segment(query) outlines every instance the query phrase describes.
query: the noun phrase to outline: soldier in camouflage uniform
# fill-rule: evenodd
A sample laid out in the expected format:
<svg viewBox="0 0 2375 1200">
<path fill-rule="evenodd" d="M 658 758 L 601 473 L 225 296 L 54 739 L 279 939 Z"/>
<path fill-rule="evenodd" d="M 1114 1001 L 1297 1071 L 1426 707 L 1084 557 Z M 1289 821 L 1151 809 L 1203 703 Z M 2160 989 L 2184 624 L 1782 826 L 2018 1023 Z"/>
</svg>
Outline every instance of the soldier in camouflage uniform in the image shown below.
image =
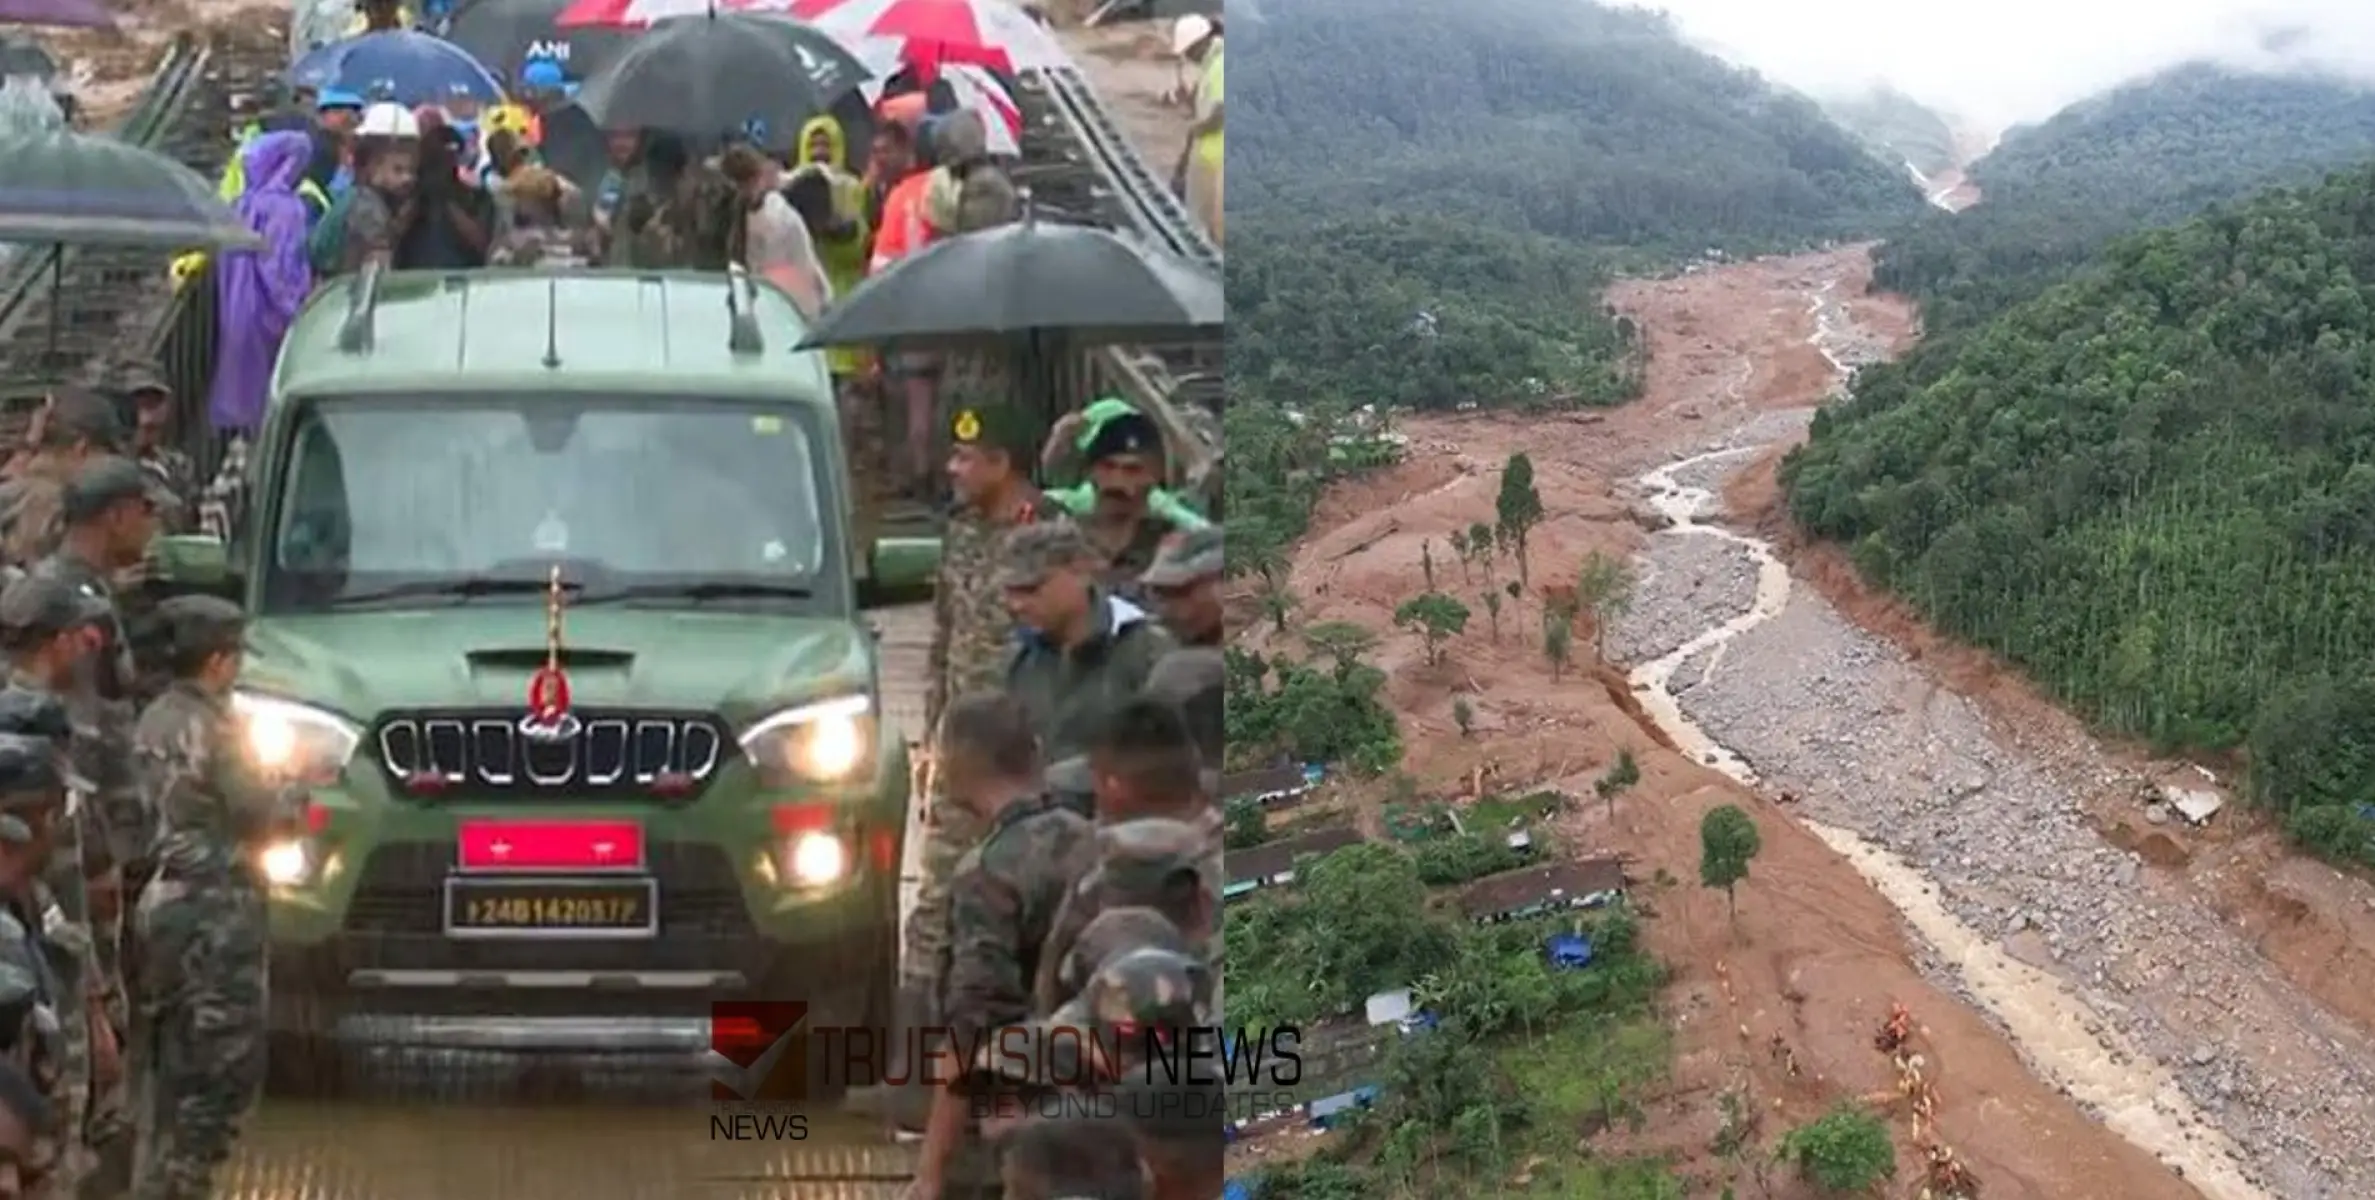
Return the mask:
<svg viewBox="0 0 2375 1200">
<path fill-rule="evenodd" d="M 1098 551 L 1103 565 L 1099 582 L 1117 593 L 1137 599 L 1141 576 L 1150 568 L 1164 539 L 1189 530 L 1182 519 L 1157 510 L 1151 500 L 1164 475 L 1164 450 L 1160 428 L 1153 419 L 1133 410 L 1109 418 L 1096 426 L 1082 451 L 1088 463 L 1088 486 L 1055 493 Z"/>
<path fill-rule="evenodd" d="M 23 1200 L 38 1193 L 46 1181 L 35 1174 L 34 1162 L 55 1125 L 55 1110 L 26 1072 L 15 1062 L 0 1058 L 0 1200 Z"/>
<path fill-rule="evenodd" d="M 1161 542 L 1153 562 L 1140 578 L 1142 594 L 1158 610 L 1169 632 L 1182 646 L 1218 649 L 1225 638 L 1225 617 L 1220 590 L 1225 564 L 1223 534 L 1218 526 L 1175 534 Z"/>
<path fill-rule="evenodd" d="M 1084 1114 L 1033 1117 L 998 1140 L 1005 1200 L 1154 1200 L 1133 1143 L 1114 1134 L 1113 1122 Z"/>
<path fill-rule="evenodd" d="M 118 452 L 126 438 L 113 405 L 102 397 L 79 389 L 56 392 L 36 419 L 34 454 L 0 488 L 0 562 L 24 571 L 56 551 L 64 535 L 63 496 L 68 481 L 91 457 Z"/>
<path fill-rule="evenodd" d="M 87 803 L 88 785 L 74 778 L 69 785 L 80 799 L 53 827 L 44 884 L 50 907 L 49 936 L 72 957 L 77 987 L 66 1010 L 76 1017 L 60 1027 L 60 1052 L 66 1086 L 57 1114 L 75 1136 L 61 1143 L 74 1154 L 70 1169 L 77 1179 L 88 1168 L 86 1126 L 93 1086 L 94 1038 L 100 1041 L 98 1058 L 120 1070 L 119 1042 L 105 1014 L 105 980 L 98 969 L 89 900 L 85 846 L 104 847 L 96 806 Z M 0 731 L 49 740 L 61 762 L 73 763 L 71 724 L 62 696 L 70 689 L 91 652 L 92 634 L 112 618 L 105 605 L 60 580 L 23 576 L 0 590 L 0 647 L 8 656 L 7 690 L 0 692 Z"/>
<path fill-rule="evenodd" d="M 173 685 L 141 716 L 135 740 L 141 786 L 160 825 L 154 878 L 141 893 L 135 918 L 140 967 L 134 1061 L 140 1137 L 132 1190 L 137 1200 L 209 1200 L 218 1170 L 229 1160 L 242 1120 L 262 1091 L 265 1070 L 267 929 L 264 883 L 253 865 L 258 849 L 297 823 L 296 797 L 269 788 L 238 755 L 231 689 L 240 669 L 245 620 L 237 606 L 211 596 L 183 596 L 161 606 L 171 634 Z"/>
<path fill-rule="evenodd" d="M 6 1039 L 5 1054 L 37 1085 L 55 1118 L 39 1139 L 29 1162 L 27 1196 L 72 1198 L 91 1164 L 81 1133 L 89 1091 L 89 1062 L 70 1033 L 88 1019 L 81 998 L 81 961 L 72 945 L 58 939 L 62 918 L 44 882 L 54 850 L 53 831 L 69 822 L 66 782 L 54 746 L 46 739 L 9 730 L 0 734 L 0 1036 Z M 0 720 L 0 728 L 28 723 Z"/>
<path fill-rule="evenodd" d="M 89 786 L 98 836 L 83 843 L 97 987 L 109 1025 L 119 1039 L 127 1032 L 130 1014 L 121 968 L 123 917 L 132 887 L 145 878 L 156 827 L 154 813 L 146 808 L 131 769 L 132 729 L 139 699 L 137 675 L 115 583 L 143 562 L 154 535 L 154 511 L 147 473 L 127 459 L 102 455 L 83 464 L 69 481 L 61 500 L 67 535 L 57 551 L 34 568 L 34 576 L 61 582 L 113 610 L 92 653 L 83 660 L 64 701 L 75 726 L 71 747 L 76 775 Z M 127 1101 L 120 1078 L 94 1094 L 90 1124 L 92 1142 L 104 1149 L 119 1145 L 129 1133 Z"/>
<path fill-rule="evenodd" d="M 1102 827 L 1097 834 L 1097 861 L 1064 899 L 1040 955 L 1033 990 L 1033 1010 L 1053 1013 L 1078 995 L 1095 963 L 1082 950 L 1085 931 L 1110 909 L 1151 908 L 1178 929 L 1197 958 L 1208 966 L 1199 1014 L 1207 1025 L 1218 1021 L 1221 999 L 1220 895 L 1223 883 L 1213 837 L 1195 826 L 1167 819 L 1140 819 Z"/>
<path fill-rule="evenodd" d="M 132 402 L 135 418 L 131 449 L 132 457 L 151 477 L 160 530 L 168 534 L 190 533 L 196 526 L 196 508 L 200 488 L 194 463 L 176 443 L 178 428 L 172 389 L 154 368 L 141 363 L 125 369 L 116 386 Z"/>
<path fill-rule="evenodd" d="M 1012 648 L 1012 623 L 996 580 L 998 541 L 1007 530 L 1035 521 L 1041 497 L 1024 473 L 1029 435 L 1016 411 L 1003 405 L 961 408 L 952 422 L 953 448 L 947 469 L 959 504 L 946 525 L 935 597 L 934 635 L 929 654 L 929 679 L 924 732 L 935 741 L 943 710 L 951 697 L 997 686 Z M 983 826 L 961 807 L 948 805 L 928 769 L 926 826 L 918 901 L 909 918 L 902 950 L 899 1024 L 909 1029 L 938 1023 L 935 1013 L 947 952 L 947 885 L 959 859 L 982 838 Z M 904 1112 L 909 1128 L 921 1128 L 923 1112 Z M 894 1077 L 912 1074 L 895 1062 L 890 1067 Z"/>
<path fill-rule="evenodd" d="M 1040 768 L 1026 713 L 1010 698 L 995 692 L 975 692 L 959 698 L 943 716 L 939 753 L 949 804 L 962 807 L 986 831 L 982 841 L 964 854 L 949 884 L 947 961 L 940 999 L 942 1022 L 959 1045 L 971 1046 L 990 1031 L 1027 1019 L 1038 956 L 1064 897 L 1089 864 L 1094 841 L 1091 824 L 1074 812 L 1050 804 L 1040 788 Z M 919 1178 L 943 1187 L 958 1156 L 968 1115 L 962 1095 L 946 1087 L 934 1099 Z"/>
</svg>

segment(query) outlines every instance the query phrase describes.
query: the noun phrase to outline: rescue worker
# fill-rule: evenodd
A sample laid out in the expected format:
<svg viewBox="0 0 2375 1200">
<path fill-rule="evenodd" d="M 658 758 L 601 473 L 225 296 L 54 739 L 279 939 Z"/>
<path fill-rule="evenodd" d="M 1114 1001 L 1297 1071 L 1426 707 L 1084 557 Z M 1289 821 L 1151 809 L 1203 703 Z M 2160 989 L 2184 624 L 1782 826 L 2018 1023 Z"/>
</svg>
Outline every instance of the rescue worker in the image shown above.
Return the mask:
<svg viewBox="0 0 2375 1200">
<path fill-rule="evenodd" d="M 94 456 L 116 453 L 125 443 L 125 435 L 114 406 L 101 396 L 77 388 L 54 392 L 37 418 L 34 454 L 0 489 L 0 555 L 10 567 L 28 570 L 57 549 L 63 537 L 62 500 L 68 481 Z"/>
<path fill-rule="evenodd" d="M 43 882 L 51 867 L 55 830 L 66 821 L 66 781 L 50 741 L 9 730 L 0 734 L 0 1036 L 7 1038 L 6 1057 L 30 1076 L 55 1118 L 23 1166 L 32 1179 L 25 1195 L 72 1198 L 93 1164 L 83 1134 L 93 1063 L 86 1055 L 89 1042 L 69 1035 L 90 1018 L 82 999 L 81 958 L 56 913 L 56 903 Z"/>
<path fill-rule="evenodd" d="M 1151 418 L 1133 410 L 1097 424 L 1085 447 L 1089 487 L 1057 493 L 1052 496 L 1080 523 L 1105 564 L 1100 576 L 1107 587 L 1128 594 L 1135 593 L 1141 576 L 1149 568 L 1163 539 L 1184 530 L 1182 523 L 1155 512 L 1149 499 L 1163 475 L 1163 449 L 1160 429 Z"/>
<path fill-rule="evenodd" d="M 1157 660 L 1174 648 L 1171 639 L 1137 606 L 1112 594 L 1095 581 L 1105 561 L 1078 526 L 1067 520 L 1027 523 L 1007 533 L 1000 549 L 996 580 L 1021 635 L 1009 661 L 1005 686 L 1030 713 L 1046 757 L 1057 760 L 1081 753 L 1106 718 L 1138 694 Z"/>
<path fill-rule="evenodd" d="M 1226 565 L 1222 531 L 1214 526 L 1172 535 L 1159 545 L 1153 562 L 1140 578 L 1141 591 L 1161 615 L 1167 629 L 1182 646 L 1219 648 L 1225 636 L 1221 584 Z"/>
<path fill-rule="evenodd" d="M 154 485 L 160 531 L 169 534 L 188 533 L 194 528 L 198 483 L 196 469 L 188 454 L 176 444 L 179 430 L 172 388 L 152 365 L 135 364 L 123 370 L 116 389 L 130 401 L 135 417 L 131 442 L 132 457 L 148 472 Z"/>
<path fill-rule="evenodd" d="M 1061 903 L 1088 866 L 1094 843 L 1092 823 L 1072 811 L 1051 804 L 1042 789 L 1036 743 L 1022 707 L 1000 692 L 975 692 L 951 704 L 941 725 L 938 758 L 948 804 L 964 809 L 972 824 L 985 830 L 980 843 L 966 852 L 948 884 L 946 949 L 937 1022 L 961 1046 L 973 1046 L 992 1031 L 1028 1019 L 1038 959 Z M 969 1114 L 960 1088 L 936 1088 L 918 1176 L 930 1195 L 945 1184 L 962 1147 Z"/>
<path fill-rule="evenodd" d="M 1189 96 L 1193 114 L 1180 171 L 1183 197 L 1192 213 L 1204 224 L 1215 246 L 1223 245 L 1223 181 L 1225 161 L 1224 125 L 1223 28 L 1217 19 L 1192 14 L 1179 17 L 1173 28 L 1173 50 L 1181 59 L 1197 68 L 1198 78 Z"/>
<path fill-rule="evenodd" d="M 108 454 L 85 462 L 68 483 L 61 503 L 67 532 L 57 551 L 34 568 L 34 576 L 59 581 L 111 609 L 64 699 L 74 729 L 69 748 L 79 781 L 89 787 L 90 819 L 82 829 L 95 987 L 107 1027 L 119 1041 L 128 1030 L 129 1012 L 121 966 L 125 907 L 130 887 L 145 877 L 155 824 L 131 773 L 131 737 L 138 698 L 138 678 L 121 609 L 116 605 L 117 582 L 143 563 L 154 534 L 154 513 L 146 474 L 131 461 Z M 128 1101 L 120 1074 L 94 1090 L 88 1124 L 92 1143 L 106 1153 L 128 1135 Z"/>
<path fill-rule="evenodd" d="M 105 1018 L 103 981 L 96 968 L 84 846 L 99 843 L 95 809 L 87 807 L 52 822 L 42 891 L 46 897 L 44 932 L 72 959 L 73 972 L 59 975 L 75 989 L 61 995 L 60 1012 L 70 1016 L 58 1029 L 58 1120 L 73 1136 L 60 1144 L 73 1152 L 72 1179 L 89 1170 L 85 1133 L 94 1079 L 95 1047 L 111 1070 L 121 1070 L 119 1044 Z M 0 647 L 9 655 L 7 689 L 0 692 L 0 733 L 45 739 L 55 763 L 71 762 L 71 725 L 61 695 L 70 688 L 91 643 L 85 634 L 110 618 L 104 605 L 59 580 L 25 575 L 0 588 Z"/>
<path fill-rule="evenodd" d="M 300 815 L 291 802 L 243 765 L 230 698 L 242 661 L 245 618 L 237 606 L 219 598 L 193 594 L 168 600 L 160 610 L 171 633 L 171 688 L 141 716 L 135 739 L 140 784 L 159 825 L 155 875 L 139 897 L 136 924 L 140 958 L 136 1054 L 140 1136 L 132 1191 L 137 1200 L 207 1200 L 264 1082 L 266 1033 L 266 891 L 255 861 L 269 840 L 291 833 Z"/>
</svg>

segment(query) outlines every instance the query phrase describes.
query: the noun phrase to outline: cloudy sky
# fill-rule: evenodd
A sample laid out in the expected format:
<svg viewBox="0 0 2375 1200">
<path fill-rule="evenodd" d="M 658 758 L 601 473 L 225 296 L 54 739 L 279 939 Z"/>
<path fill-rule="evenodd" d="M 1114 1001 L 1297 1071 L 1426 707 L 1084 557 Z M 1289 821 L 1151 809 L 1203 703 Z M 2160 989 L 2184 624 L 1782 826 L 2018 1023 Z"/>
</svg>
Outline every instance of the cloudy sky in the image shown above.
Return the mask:
<svg viewBox="0 0 2375 1200">
<path fill-rule="evenodd" d="M 1818 92 L 1882 79 L 1925 101 L 1956 110 L 1991 128 L 2041 118 L 2074 100 L 2127 78 L 2189 58 L 2214 57 L 2255 65 L 2313 63 L 2375 81 L 2375 0 L 1968 0 L 1950 5 L 1937 0 L 1641 0 L 1672 13 L 1687 33 L 1726 56 L 1804 89 Z"/>
</svg>

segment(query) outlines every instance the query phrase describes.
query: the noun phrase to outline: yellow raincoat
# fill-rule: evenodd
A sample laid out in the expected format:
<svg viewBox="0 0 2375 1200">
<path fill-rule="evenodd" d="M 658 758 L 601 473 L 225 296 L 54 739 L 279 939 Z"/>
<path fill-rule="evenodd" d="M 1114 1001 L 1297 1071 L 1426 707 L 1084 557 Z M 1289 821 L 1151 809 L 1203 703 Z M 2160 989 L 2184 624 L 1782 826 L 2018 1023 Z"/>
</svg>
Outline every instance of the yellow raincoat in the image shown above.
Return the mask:
<svg viewBox="0 0 2375 1200">
<path fill-rule="evenodd" d="M 836 215 L 848 225 L 848 232 L 840 238 L 817 237 L 816 249 L 835 296 L 845 296 L 864 282 L 871 252 L 872 232 L 868 225 L 865 183 L 847 169 L 846 133 L 835 117 L 818 116 L 805 123 L 800 130 L 794 166 L 796 170 L 822 170 L 831 181 Z M 871 356 L 861 348 L 844 347 L 827 350 L 828 366 L 837 375 L 853 375 L 864 371 Z M 812 143 L 822 139 L 826 144 L 823 155 L 812 154 Z"/>
</svg>

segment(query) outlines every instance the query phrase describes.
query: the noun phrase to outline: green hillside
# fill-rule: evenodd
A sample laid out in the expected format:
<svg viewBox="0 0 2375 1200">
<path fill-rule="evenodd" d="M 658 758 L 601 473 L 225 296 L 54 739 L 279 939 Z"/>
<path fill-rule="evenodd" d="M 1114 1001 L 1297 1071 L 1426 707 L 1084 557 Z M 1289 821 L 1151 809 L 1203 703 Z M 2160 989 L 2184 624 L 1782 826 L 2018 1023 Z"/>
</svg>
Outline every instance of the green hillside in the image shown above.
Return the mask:
<svg viewBox="0 0 2375 1200">
<path fill-rule="evenodd" d="M 2070 281 L 1969 333 L 1860 376 L 1852 400 L 1817 419 L 1812 439 L 1783 470 L 1792 511 L 1811 532 L 1849 544 L 1859 565 L 1953 634 L 2002 653 L 2059 696 L 2112 729 L 2185 749 L 2249 748 L 2253 792 L 2286 811 L 2318 809 L 2298 826 L 2329 851 L 2360 857 L 2369 843 L 2349 807 L 2375 794 L 2375 456 L 2375 167 L 2307 189 L 2277 192 L 2178 226 L 2119 241 Z"/>
<path fill-rule="evenodd" d="M 1956 165 L 1954 129 L 1943 116 L 1909 96 L 1883 85 L 1857 96 L 1834 98 L 1824 103 L 1824 109 L 1836 122 L 1891 160 L 1901 160 L 1931 177 Z"/>
<path fill-rule="evenodd" d="M 1887 243 L 1876 258 L 1876 282 L 1920 299 L 1932 335 L 1965 329 L 2047 289 L 2119 235 L 2180 220 L 2272 185 L 2305 183 L 2375 156 L 2375 93 L 2351 84 L 2303 76 L 2265 77 L 2192 63 L 2083 101 L 2038 125 L 2013 130 L 1969 171 L 1984 199 L 1962 215 L 1932 214 Z"/>
</svg>

